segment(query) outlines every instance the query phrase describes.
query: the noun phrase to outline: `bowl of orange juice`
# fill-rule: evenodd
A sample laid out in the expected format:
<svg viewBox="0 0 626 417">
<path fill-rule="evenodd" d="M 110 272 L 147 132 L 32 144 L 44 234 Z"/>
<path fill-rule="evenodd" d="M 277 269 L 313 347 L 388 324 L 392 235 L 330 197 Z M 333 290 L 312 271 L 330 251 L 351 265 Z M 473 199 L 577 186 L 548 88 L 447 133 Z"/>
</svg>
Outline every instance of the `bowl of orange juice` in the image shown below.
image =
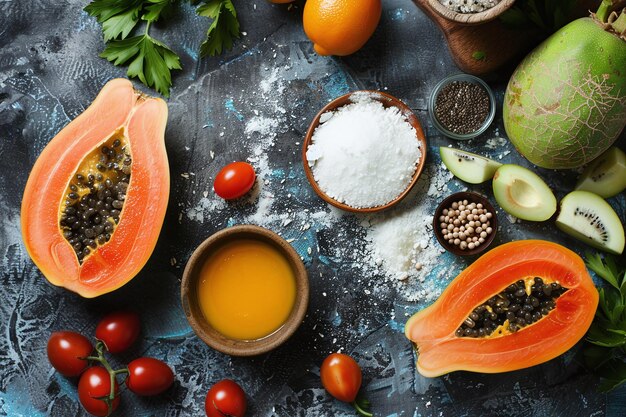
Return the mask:
<svg viewBox="0 0 626 417">
<path fill-rule="evenodd" d="M 274 232 L 254 225 L 242 225 L 226 228 L 212 235 L 196 248 L 185 267 L 181 288 L 182 307 L 193 330 L 206 344 L 219 351 L 234 356 L 252 356 L 268 352 L 283 343 L 293 334 L 304 318 L 308 304 L 309 294 L 308 276 L 300 257 L 290 244 Z"/>
</svg>

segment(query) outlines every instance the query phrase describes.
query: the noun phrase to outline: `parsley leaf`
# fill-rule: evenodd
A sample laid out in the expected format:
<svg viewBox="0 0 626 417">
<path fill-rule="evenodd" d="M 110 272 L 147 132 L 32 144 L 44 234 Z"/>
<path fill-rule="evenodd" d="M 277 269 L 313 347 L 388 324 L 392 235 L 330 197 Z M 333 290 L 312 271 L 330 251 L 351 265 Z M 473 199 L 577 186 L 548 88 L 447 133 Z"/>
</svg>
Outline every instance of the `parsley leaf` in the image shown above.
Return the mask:
<svg viewBox="0 0 626 417">
<path fill-rule="evenodd" d="M 146 12 L 143 14 L 142 19 L 150 22 L 157 21 L 162 15 L 166 17 L 172 13 L 174 3 L 178 0 L 147 0 L 148 5 L 145 6 Z"/>
<path fill-rule="evenodd" d="M 92 16 L 96 17 L 102 25 L 104 38 L 105 42 L 120 37 L 123 39 L 127 37 L 137 24 L 139 20 L 139 14 L 143 6 L 143 0 L 94 0 L 83 9 Z"/>
<path fill-rule="evenodd" d="M 206 39 L 201 46 L 201 56 L 214 55 L 220 54 L 224 50 L 231 49 L 233 44 L 234 39 L 239 37 L 240 29 L 235 8 L 231 0 L 207 0 L 204 4 L 197 8 L 196 13 L 199 15 L 214 19 L 208 30 Z"/>
<path fill-rule="evenodd" d="M 168 46 L 149 35 L 150 24 L 170 15 L 179 0 L 93 0 L 83 9 L 90 15 L 95 17 L 102 26 L 103 35 L 106 46 L 100 56 L 108 60 L 117 66 L 128 65 L 127 77 L 137 77 L 141 82 L 168 97 L 172 82 L 171 70 L 181 69 L 180 58 Z M 202 3 L 196 10 L 197 14 L 213 19 L 207 33 L 207 37 L 201 46 L 201 56 L 220 54 L 224 50 L 232 48 L 234 38 L 239 37 L 240 30 L 236 10 L 231 0 L 185 0 L 195 6 Z M 140 35 L 128 37 L 136 30 L 140 20 L 145 21 L 145 32 Z"/>
<path fill-rule="evenodd" d="M 120 40 L 114 40 L 108 43 L 107 46 L 100 56 L 112 62 L 117 66 L 125 64 L 131 60 L 126 74 L 130 77 L 137 77 L 146 85 L 155 89 L 166 97 L 168 97 L 171 84 L 171 69 L 181 69 L 179 57 L 164 44 L 146 34 L 142 35 Z"/>
<path fill-rule="evenodd" d="M 599 305 L 593 322 L 587 334 L 587 340 L 590 344 L 584 351 L 585 360 L 587 364 L 602 380 L 599 390 L 604 392 L 609 391 L 626 382 L 626 271 L 620 268 L 612 257 L 608 256 L 603 259 L 599 254 L 587 253 L 586 258 L 587 266 L 611 286 L 599 289 Z"/>
</svg>

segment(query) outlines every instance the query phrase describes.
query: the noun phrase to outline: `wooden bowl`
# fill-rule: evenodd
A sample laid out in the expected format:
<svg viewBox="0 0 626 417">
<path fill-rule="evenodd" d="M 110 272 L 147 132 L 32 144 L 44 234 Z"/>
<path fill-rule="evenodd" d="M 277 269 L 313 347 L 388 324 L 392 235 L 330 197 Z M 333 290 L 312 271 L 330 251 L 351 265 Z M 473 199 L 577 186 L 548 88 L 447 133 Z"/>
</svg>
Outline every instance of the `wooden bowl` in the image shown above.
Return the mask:
<svg viewBox="0 0 626 417">
<path fill-rule="evenodd" d="M 427 0 L 427 4 L 438 14 L 444 18 L 457 23 L 468 25 L 476 25 L 485 23 L 495 19 L 496 18 L 512 6 L 515 0 L 502 0 L 495 6 L 482 12 L 476 13 L 461 13 L 455 12 L 440 3 L 439 0 Z"/>
<path fill-rule="evenodd" d="M 493 241 L 497 232 L 498 224 L 496 210 L 486 197 L 474 192 L 458 192 L 447 197 L 441 202 L 435 211 L 433 219 L 433 229 L 436 237 L 440 244 L 447 250 L 456 255 L 465 256 L 476 255 L 487 249 Z M 460 200 L 468 200 L 469 202 L 480 203 L 493 215 L 490 220 L 493 231 L 485 240 L 481 245 L 472 249 L 461 250 L 458 246 L 451 244 L 445 240 L 441 232 L 439 218 L 442 214 L 443 210 L 450 207 L 452 203 Z"/>
<path fill-rule="evenodd" d="M 318 196 L 328 203 L 336 207 L 350 212 L 361 213 L 377 212 L 393 206 L 402 200 L 411 190 L 416 183 L 420 176 L 426 161 L 427 146 L 426 139 L 421 124 L 415 115 L 408 106 L 398 99 L 388 94 L 382 92 L 370 90 L 360 90 L 346 94 L 335 99 L 322 108 L 312 121 L 309 127 L 304 140 L 302 151 L 302 159 L 306 176 L 312 187 Z M 370 94 L 372 98 L 381 102 L 385 108 L 392 107 L 397 107 L 416 131 L 416 139 L 420 144 L 421 157 L 419 162 L 416 167 L 412 180 L 405 190 L 393 200 L 383 205 L 374 207 L 362 208 L 357 208 L 347 205 L 336 200 L 329 196 L 320 188 L 315 180 L 306 155 L 308 148 L 311 143 L 314 132 L 319 125 L 321 116 L 327 112 L 352 103 L 351 96 L 357 94 Z"/>
<path fill-rule="evenodd" d="M 181 295 L 183 310 L 194 332 L 209 346 L 221 352 L 234 356 L 252 356 L 265 353 L 277 347 L 286 341 L 295 331 L 303 320 L 307 309 L 309 297 L 309 285 L 307 273 L 300 257 L 290 244 L 274 232 L 254 225 L 238 225 L 221 230 L 211 236 L 198 246 L 191 256 L 185 268 L 181 285 Z M 231 339 L 216 331 L 206 320 L 200 308 L 197 295 L 199 275 L 205 261 L 215 250 L 224 244 L 237 239 L 256 239 L 272 245 L 284 256 L 293 270 L 296 283 L 296 300 L 288 319 L 280 328 L 273 333 L 263 338 L 255 340 L 241 340 Z"/>
</svg>

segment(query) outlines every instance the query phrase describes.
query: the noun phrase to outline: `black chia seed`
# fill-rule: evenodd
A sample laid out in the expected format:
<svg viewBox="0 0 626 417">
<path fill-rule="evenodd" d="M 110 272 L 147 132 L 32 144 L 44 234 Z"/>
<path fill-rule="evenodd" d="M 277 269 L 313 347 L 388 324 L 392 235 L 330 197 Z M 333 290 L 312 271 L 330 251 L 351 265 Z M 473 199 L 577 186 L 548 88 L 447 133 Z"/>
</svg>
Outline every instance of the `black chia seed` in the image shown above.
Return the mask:
<svg viewBox="0 0 626 417">
<path fill-rule="evenodd" d="M 463 81 L 454 81 L 444 86 L 437 95 L 435 102 L 435 115 L 440 124 L 445 128 L 451 132 L 459 134 L 467 134 L 475 132 L 481 127 L 489 115 L 490 109 L 490 102 L 489 95 L 482 86 L 471 82 Z"/>
<path fill-rule="evenodd" d="M 456 337 L 471 337 L 475 338 L 488 336 L 495 332 L 498 327 L 502 325 L 508 320 L 508 329 L 512 334 L 541 319 L 550 313 L 556 306 L 555 300 L 568 290 L 557 283 L 544 283 L 541 278 L 535 277 L 531 286 L 531 292 L 529 296 L 526 292 L 526 284 L 524 280 L 520 280 L 508 286 L 505 290 L 494 296 L 481 305 L 475 308 L 455 332 Z"/>
</svg>

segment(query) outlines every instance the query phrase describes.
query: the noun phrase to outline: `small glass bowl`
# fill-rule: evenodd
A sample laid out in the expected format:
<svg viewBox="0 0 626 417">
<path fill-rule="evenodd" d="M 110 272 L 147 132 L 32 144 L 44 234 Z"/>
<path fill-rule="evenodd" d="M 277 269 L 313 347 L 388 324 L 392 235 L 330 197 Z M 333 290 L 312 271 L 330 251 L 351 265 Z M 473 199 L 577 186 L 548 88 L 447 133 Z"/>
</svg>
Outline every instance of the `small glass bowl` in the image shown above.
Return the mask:
<svg viewBox="0 0 626 417">
<path fill-rule="evenodd" d="M 428 105 L 430 118 L 437 129 L 446 136 L 456 140 L 468 140 L 477 137 L 486 131 L 495 118 L 496 106 L 495 96 L 491 88 L 480 78 L 468 74 L 458 73 L 447 77 L 441 80 L 434 88 L 430 96 Z M 438 120 L 435 114 L 435 105 L 436 99 L 443 87 L 454 81 L 463 81 L 468 82 L 482 86 L 489 96 L 490 104 L 490 110 L 488 115 L 484 122 L 479 129 L 471 133 L 463 134 L 452 132 L 445 128 Z"/>
</svg>

